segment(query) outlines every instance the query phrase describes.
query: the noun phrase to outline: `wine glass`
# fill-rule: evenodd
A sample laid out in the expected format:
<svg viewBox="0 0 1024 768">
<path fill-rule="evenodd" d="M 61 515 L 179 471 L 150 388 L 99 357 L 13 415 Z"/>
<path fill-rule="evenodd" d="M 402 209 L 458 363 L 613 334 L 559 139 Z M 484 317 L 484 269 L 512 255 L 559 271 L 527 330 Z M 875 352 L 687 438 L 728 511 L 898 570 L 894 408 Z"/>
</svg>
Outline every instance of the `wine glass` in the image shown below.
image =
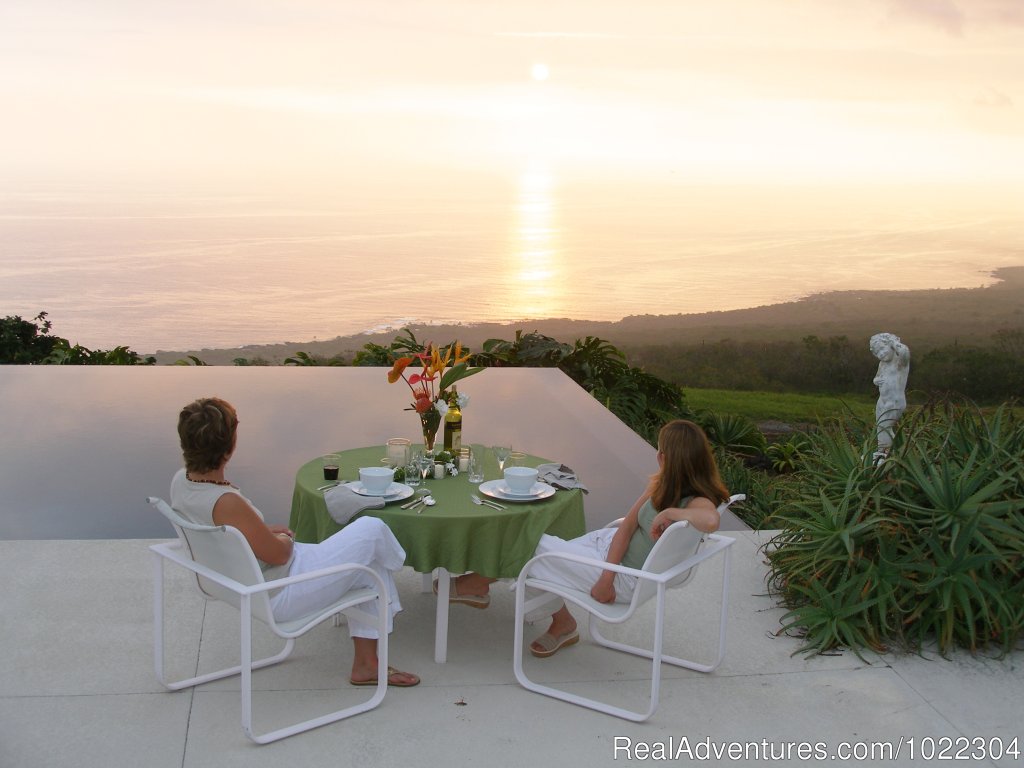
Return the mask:
<svg viewBox="0 0 1024 768">
<path fill-rule="evenodd" d="M 495 445 L 492 448 L 498 463 L 499 468 L 499 472 L 503 472 L 506 460 L 507 460 L 511 452 L 511 446 Z"/>
</svg>

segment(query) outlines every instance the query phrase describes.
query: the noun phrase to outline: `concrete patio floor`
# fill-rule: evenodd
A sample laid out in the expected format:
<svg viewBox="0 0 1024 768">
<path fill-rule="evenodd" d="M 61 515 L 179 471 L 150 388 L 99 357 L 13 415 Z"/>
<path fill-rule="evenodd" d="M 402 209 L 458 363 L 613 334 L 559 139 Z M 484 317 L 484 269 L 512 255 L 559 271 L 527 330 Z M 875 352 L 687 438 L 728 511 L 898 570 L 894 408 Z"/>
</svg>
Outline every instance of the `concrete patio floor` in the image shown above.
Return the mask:
<svg viewBox="0 0 1024 768">
<path fill-rule="evenodd" d="M 681 765 L 698 760 L 706 747 L 748 751 L 744 764 L 798 765 L 797 744 L 820 745 L 827 763 L 843 746 L 878 752 L 904 739 L 898 759 L 850 759 L 849 764 L 923 765 L 921 752 L 947 738 L 1024 739 L 1024 675 L 1019 654 L 1000 661 L 969 657 L 870 656 L 868 664 L 852 653 L 808 659 L 792 655 L 799 641 L 774 635 L 781 612 L 764 593 L 765 566 L 757 549 L 769 534 L 734 531 L 728 653 L 721 667 L 709 676 L 666 666 L 659 709 L 647 723 L 634 724 L 528 692 L 517 684 L 511 668 L 513 595 L 498 587 L 488 611 L 453 606 L 448 664 L 432 661 L 433 595 L 420 593 L 420 576 L 407 569 L 397 579 L 404 609 L 392 639 L 392 663 L 423 676 L 419 688 L 390 691 L 377 710 L 263 747 L 248 741 L 241 728 L 237 677 L 184 692 L 166 692 L 155 679 L 152 660 L 152 576 L 148 540 L 0 541 L 0 767 L 139 768 L 298 766 L 599 766 L 641 762 L 643 745 Z M 254 675 L 256 724 L 265 729 L 306 717 L 310 708 L 336 707 L 369 694 L 346 683 L 352 648 L 346 630 L 326 623 L 298 641 L 292 660 Z M 182 575 L 169 567 L 169 669 L 180 677 L 227 663 L 237 651 L 237 613 L 218 604 L 204 605 Z M 639 706 L 648 691 L 649 665 L 584 642 L 548 660 L 528 660 L 529 671 L 569 688 Z M 712 639 L 702 621 L 713 618 L 720 571 L 718 563 L 704 568 L 687 588 L 671 593 L 672 617 L 666 633 L 671 648 L 682 651 L 710 649 Z M 1018 765 L 1018 759 L 972 760 L 975 765 Z M 271 640 L 257 629 L 258 648 L 271 649 Z M 646 634 L 651 626 L 643 621 L 630 633 Z"/>
</svg>

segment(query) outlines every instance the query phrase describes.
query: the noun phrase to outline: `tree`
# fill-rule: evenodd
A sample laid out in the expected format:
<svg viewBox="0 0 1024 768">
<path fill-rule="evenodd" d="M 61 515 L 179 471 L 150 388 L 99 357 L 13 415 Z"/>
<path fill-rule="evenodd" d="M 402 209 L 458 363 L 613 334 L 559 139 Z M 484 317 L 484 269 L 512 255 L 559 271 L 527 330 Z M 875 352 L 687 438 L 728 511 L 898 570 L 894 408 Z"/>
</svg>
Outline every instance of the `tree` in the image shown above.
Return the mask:
<svg viewBox="0 0 1024 768">
<path fill-rule="evenodd" d="M 80 345 L 73 345 L 65 338 L 50 335 L 51 324 L 45 312 L 40 312 L 32 322 L 24 321 L 20 316 L 9 316 L 0 321 L 0 363 L 9 364 L 101 365 L 153 365 L 156 361 L 153 356 L 143 357 L 123 345 L 110 350 L 91 350 Z"/>
<path fill-rule="evenodd" d="M 51 321 L 46 319 L 47 313 L 42 311 L 31 321 L 27 321 L 16 315 L 6 317 L 0 321 L 0 364 L 35 364 L 44 363 L 51 353 L 58 339 L 50 335 Z"/>
</svg>

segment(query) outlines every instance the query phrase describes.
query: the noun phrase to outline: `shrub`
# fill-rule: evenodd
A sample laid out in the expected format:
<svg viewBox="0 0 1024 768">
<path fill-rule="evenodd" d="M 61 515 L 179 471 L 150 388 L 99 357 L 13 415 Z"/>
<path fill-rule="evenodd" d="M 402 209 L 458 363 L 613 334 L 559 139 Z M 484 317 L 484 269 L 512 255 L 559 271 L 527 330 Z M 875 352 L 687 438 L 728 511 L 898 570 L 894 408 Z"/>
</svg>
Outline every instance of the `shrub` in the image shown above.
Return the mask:
<svg viewBox="0 0 1024 768">
<path fill-rule="evenodd" d="M 1004 653 L 1016 647 L 1024 626 L 1024 425 L 1005 405 L 987 417 L 970 404 L 938 400 L 905 415 L 896 432 L 891 456 L 876 465 L 873 429 L 852 420 L 835 421 L 808 435 L 803 468 L 793 475 L 792 495 L 783 501 L 775 519 L 782 529 L 765 547 L 770 566 L 769 589 L 789 610 L 781 619 L 782 629 L 802 636 L 806 642 L 799 650 L 813 655 L 839 647 L 883 649 L 896 645 L 913 651 L 934 640 L 943 655 L 959 645 L 972 651 L 995 645 Z"/>
</svg>

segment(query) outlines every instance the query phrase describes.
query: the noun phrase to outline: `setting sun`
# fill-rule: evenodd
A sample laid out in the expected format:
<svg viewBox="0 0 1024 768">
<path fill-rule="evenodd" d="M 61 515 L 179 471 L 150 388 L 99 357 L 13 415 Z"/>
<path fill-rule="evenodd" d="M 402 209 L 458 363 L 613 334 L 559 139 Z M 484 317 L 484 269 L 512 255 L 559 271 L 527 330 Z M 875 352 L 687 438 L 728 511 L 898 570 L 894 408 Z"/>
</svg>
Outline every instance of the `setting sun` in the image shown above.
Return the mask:
<svg viewBox="0 0 1024 768">
<path fill-rule="evenodd" d="M 531 71 L 531 75 L 534 80 L 539 82 L 546 81 L 550 75 L 549 67 L 545 63 L 538 62 L 533 65 Z"/>
</svg>

